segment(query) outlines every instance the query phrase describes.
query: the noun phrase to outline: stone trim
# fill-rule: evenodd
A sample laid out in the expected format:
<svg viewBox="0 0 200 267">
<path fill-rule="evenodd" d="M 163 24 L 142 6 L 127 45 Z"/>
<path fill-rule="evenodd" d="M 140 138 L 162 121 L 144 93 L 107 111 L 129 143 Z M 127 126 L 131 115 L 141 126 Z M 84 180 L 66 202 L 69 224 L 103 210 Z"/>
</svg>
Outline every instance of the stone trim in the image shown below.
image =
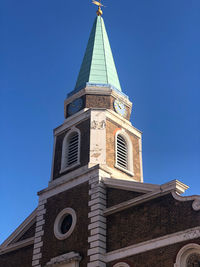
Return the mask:
<svg viewBox="0 0 200 267">
<path fill-rule="evenodd" d="M 176 264 L 175 262 L 174 267 L 187 267 L 186 265 L 186 261 L 189 255 L 195 253 L 196 253 L 200 254 L 200 245 L 193 243 L 189 243 L 191 244 L 188 244 L 181 248 L 181 249 L 178 253 L 176 259 Z"/>
<path fill-rule="evenodd" d="M 88 215 L 90 219 L 90 224 L 88 225 L 89 235 L 88 239 L 89 247 L 88 252 L 89 260 L 88 267 L 106 267 L 104 256 L 106 252 L 106 219 L 103 215 L 103 211 L 106 206 L 106 190 L 104 185 L 101 181 L 101 177 L 106 175 L 108 177 L 109 175 L 99 169 L 96 174 L 92 178 L 91 176 L 89 181 L 90 187 L 89 193 L 90 197 L 90 200 L 88 204 L 90 208 L 90 211 Z"/>
<path fill-rule="evenodd" d="M 106 116 L 105 112 L 100 112 L 96 110 L 91 110 L 90 121 L 90 151 L 89 164 L 106 164 Z"/>
<path fill-rule="evenodd" d="M 114 265 L 112 266 L 115 267 L 130 267 L 127 263 L 123 262 L 120 262 Z"/>
<path fill-rule="evenodd" d="M 63 140 L 62 149 L 61 161 L 61 165 L 60 174 L 61 174 L 66 171 L 71 169 L 80 165 L 80 155 L 81 137 L 81 133 L 79 129 L 74 126 L 66 133 L 66 134 Z M 66 155 L 67 148 L 68 144 L 68 137 L 73 133 L 77 133 L 78 135 L 78 146 L 77 157 L 77 161 L 73 164 L 69 166 L 66 167 L 67 161 L 69 156 L 68 154 Z"/>
<path fill-rule="evenodd" d="M 108 208 L 104 210 L 104 215 L 107 216 L 112 214 L 129 208 L 140 204 L 151 200 L 165 195 L 170 193 L 175 194 L 173 193 L 177 191 L 179 192 L 185 188 L 187 188 L 187 186 L 176 180 L 174 180 L 170 182 L 160 186 L 160 189 L 140 196 L 121 203 Z M 180 184 L 185 185 L 181 187 L 180 188 Z M 197 205 L 197 203 L 195 203 L 195 208 Z M 199 200 L 198 198 L 198 202 L 199 204 Z"/>
<path fill-rule="evenodd" d="M 36 215 L 37 209 L 35 209 L 19 226 L 5 241 L 1 244 L 0 249 L 0 254 L 2 251 L 6 251 L 6 250 L 8 246 L 8 250 L 11 244 L 13 248 L 15 245 L 10 243 L 16 242 L 16 247 L 17 246 L 22 243 L 20 242 L 22 241 L 18 242 L 16 241 L 34 224 L 36 219 Z M 25 243 L 25 240 L 24 241 Z"/>
<path fill-rule="evenodd" d="M 136 182 L 131 179 L 129 180 L 124 180 L 112 178 L 103 178 L 103 181 L 106 186 L 107 187 L 112 188 L 125 190 L 138 192 L 145 193 L 146 193 L 158 190 L 160 189 L 160 185 L 144 183 Z"/>
<path fill-rule="evenodd" d="M 68 238 L 72 233 L 75 227 L 77 220 L 76 212 L 71 208 L 65 208 L 58 214 L 54 223 L 54 235 L 55 235 L 57 239 L 62 240 Z M 60 226 L 64 217 L 66 214 L 70 214 L 72 217 L 72 224 L 69 230 L 64 234 L 63 235 L 60 231 Z"/>
<path fill-rule="evenodd" d="M 182 242 L 189 240 L 192 240 L 200 237 L 200 227 L 194 227 L 196 228 L 191 228 L 186 230 L 167 235 L 147 241 L 143 242 L 130 246 L 107 253 L 105 257 L 106 262 L 110 262 L 128 257 L 151 250 L 163 247 Z"/>
<path fill-rule="evenodd" d="M 124 118 L 123 117 L 112 110 L 105 109 L 106 113 L 106 118 L 120 125 L 123 125 L 123 128 L 135 135 L 136 137 L 141 138 L 142 134 L 142 132 L 136 128 L 131 124 L 131 122 Z"/>
<path fill-rule="evenodd" d="M 144 182 L 143 173 L 143 168 L 142 153 L 142 136 L 139 140 L 138 138 L 139 146 L 139 151 L 140 165 L 140 172 L 141 182 L 143 183 Z"/>
<path fill-rule="evenodd" d="M 70 263 L 74 263 L 74 267 L 78 267 L 79 265 L 79 263 L 81 259 L 81 257 L 79 253 L 71 252 L 69 253 L 67 253 L 53 258 L 44 266 L 47 267 L 56 267 L 65 264 Z"/>
<path fill-rule="evenodd" d="M 34 237 L 30 238 L 29 238 L 18 242 L 13 244 L 8 245 L 6 248 L 2 249 L 0 249 L 0 255 L 5 254 L 12 251 L 28 246 L 34 244 Z"/>
<path fill-rule="evenodd" d="M 112 97 L 117 98 L 126 103 L 127 106 L 131 108 L 132 107 L 132 103 L 128 100 L 128 98 L 124 96 L 120 93 L 119 93 L 112 89 L 108 87 L 94 87 L 96 86 L 88 87 L 86 85 L 86 87 L 74 94 L 66 99 L 64 105 L 66 105 L 73 101 L 73 100 L 86 94 L 95 95 L 95 94 L 99 95 L 103 95 L 114 96 Z"/>
<path fill-rule="evenodd" d="M 200 210 L 200 196 L 196 195 L 190 196 L 181 196 L 176 193 L 177 192 L 172 192 L 172 195 L 174 198 L 175 199 L 182 202 L 189 201 L 193 201 L 192 206 L 193 210 L 198 211 Z"/>
<path fill-rule="evenodd" d="M 90 116 L 90 110 L 87 108 L 85 108 L 71 116 L 66 119 L 62 125 L 54 129 L 54 135 L 57 135 L 64 131 L 68 128 L 75 126 L 81 122 L 89 118 Z"/>
<path fill-rule="evenodd" d="M 43 243 L 42 238 L 44 234 L 44 230 L 43 227 L 45 223 L 45 221 L 44 217 L 46 212 L 45 205 L 47 201 L 48 200 L 40 199 L 39 198 L 39 202 L 37 210 L 36 224 L 35 235 L 33 251 L 32 262 L 32 266 L 36 267 L 40 267 L 40 260 L 42 257 L 41 248 L 42 250 Z"/>
<path fill-rule="evenodd" d="M 131 176 L 134 176 L 134 170 L 133 165 L 134 167 L 133 152 L 133 145 L 130 139 L 130 137 L 126 132 L 124 129 L 121 129 L 117 131 L 115 135 L 115 167 L 125 172 Z M 118 165 L 117 160 L 117 153 L 118 149 L 117 144 L 117 139 L 118 135 L 121 135 L 125 140 L 127 147 L 127 169 L 123 168 L 122 167 Z"/>
</svg>

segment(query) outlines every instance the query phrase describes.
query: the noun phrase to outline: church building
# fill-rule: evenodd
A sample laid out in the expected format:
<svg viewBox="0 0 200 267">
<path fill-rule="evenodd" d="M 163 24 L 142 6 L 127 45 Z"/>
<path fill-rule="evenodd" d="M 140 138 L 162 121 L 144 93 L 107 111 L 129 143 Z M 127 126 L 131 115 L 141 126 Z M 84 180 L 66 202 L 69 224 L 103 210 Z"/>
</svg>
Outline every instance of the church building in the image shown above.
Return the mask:
<svg viewBox="0 0 200 267">
<path fill-rule="evenodd" d="M 121 88 L 102 14 L 101 3 L 94 0 L 99 5 L 97 15 L 94 21 L 85 53 L 75 87 L 67 96 L 64 102 L 64 123 L 54 130 L 54 142 L 52 168 L 51 176 L 48 187 L 38 192 L 39 200 L 36 208 L 30 215 L 0 246 L 0 267 L 126 267 L 200 267 L 200 196 L 181 196 L 188 187 L 177 179 L 161 185 L 145 183 L 143 179 L 142 152 L 142 133 L 130 123 L 132 104 L 128 97 Z"/>
</svg>

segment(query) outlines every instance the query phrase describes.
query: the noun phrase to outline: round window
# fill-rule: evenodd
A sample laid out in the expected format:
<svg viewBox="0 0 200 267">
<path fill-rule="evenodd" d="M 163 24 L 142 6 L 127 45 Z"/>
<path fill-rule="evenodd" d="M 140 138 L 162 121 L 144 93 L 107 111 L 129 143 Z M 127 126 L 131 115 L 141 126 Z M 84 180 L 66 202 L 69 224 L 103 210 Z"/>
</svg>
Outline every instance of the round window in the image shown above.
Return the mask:
<svg viewBox="0 0 200 267">
<path fill-rule="evenodd" d="M 66 208 L 60 212 L 57 216 L 54 225 L 54 233 L 57 239 L 61 240 L 65 239 L 70 236 L 73 231 L 76 224 L 76 214 L 74 210 L 70 208 Z"/>
</svg>

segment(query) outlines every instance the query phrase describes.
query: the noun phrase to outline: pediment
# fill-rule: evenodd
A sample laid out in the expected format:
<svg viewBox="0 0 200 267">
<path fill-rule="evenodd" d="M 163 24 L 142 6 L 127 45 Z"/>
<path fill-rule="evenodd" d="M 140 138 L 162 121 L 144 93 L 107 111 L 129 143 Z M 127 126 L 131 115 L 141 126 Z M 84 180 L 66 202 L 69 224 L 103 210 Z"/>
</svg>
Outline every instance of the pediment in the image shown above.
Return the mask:
<svg viewBox="0 0 200 267">
<path fill-rule="evenodd" d="M 34 243 L 35 226 L 36 222 L 36 213 L 37 209 L 35 209 L 19 226 L 1 245 L 0 248 L 0 254 L 7 253 L 7 252 L 15 250 L 22 247 L 27 246 Z"/>
</svg>

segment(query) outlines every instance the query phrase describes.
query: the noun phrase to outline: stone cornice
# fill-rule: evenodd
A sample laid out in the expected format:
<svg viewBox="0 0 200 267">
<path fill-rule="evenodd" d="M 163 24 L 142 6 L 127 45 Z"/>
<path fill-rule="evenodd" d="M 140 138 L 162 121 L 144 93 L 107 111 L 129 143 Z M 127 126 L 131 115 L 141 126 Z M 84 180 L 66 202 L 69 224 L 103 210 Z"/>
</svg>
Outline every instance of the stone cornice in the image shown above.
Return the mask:
<svg viewBox="0 0 200 267">
<path fill-rule="evenodd" d="M 150 192 L 140 196 L 121 203 L 110 207 L 104 210 L 104 216 L 108 216 L 112 214 L 129 208 L 140 204 L 151 200 L 165 195 L 167 194 L 176 192 L 178 193 L 182 192 L 183 194 L 188 187 L 188 186 L 184 185 L 184 184 L 177 180 L 174 180 L 170 182 L 159 186 L 153 185 L 153 186 L 148 184 L 142 183 L 141 184 L 133 182 L 130 182 L 130 189 L 131 187 L 131 183 L 133 183 L 132 187 L 132 191 L 134 191 L 134 184 L 136 187 L 135 191 L 138 192 L 138 189 L 144 187 L 146 190 L 148 187 Z M 116 188 L 117 182 L 117 180 L 113 182 L 112 181 L 113 185 L 110 184 L 108 178 L 107 180 L 106 178 L 104 183 L 111 187 L 116 186 L 113 188 Z M 128 185 L 128 181 L 120 181 L 121 185 L 122 183 Z M 194 207 L 198 206 L 195 201 Z M 199 204 L 199 198 L 198 200 L 198 204 Z"/>
<path fill-rule="evenodd" d="M 0 251 L 3 251 L 10 247 L 14 247 L 15 245 L 15 243 L 11 245 L 11 243 L 16 242 L 16 247 L 17 245 L 17 244 L 21 244 L 26 243 L 26 240 L 18 242 L 16 241 L 27 231 L 29 227 L 31 227 L 36 220 L 36 215 L 37 209 L 35 209 L 19 226 L 6 240 L 2 243 L 0 247 Z"/>
<path fill-rule="evenodd" d="M 0 255 L 5 254 L 12 251 L 22 248 L 27 246 L 35 244 L 34 243 L 34 237 L 30 238 L 17 242 L 13 244 L 11 244 L 6 247 L 4 247 L 0 248 Z"/>
</svg>

